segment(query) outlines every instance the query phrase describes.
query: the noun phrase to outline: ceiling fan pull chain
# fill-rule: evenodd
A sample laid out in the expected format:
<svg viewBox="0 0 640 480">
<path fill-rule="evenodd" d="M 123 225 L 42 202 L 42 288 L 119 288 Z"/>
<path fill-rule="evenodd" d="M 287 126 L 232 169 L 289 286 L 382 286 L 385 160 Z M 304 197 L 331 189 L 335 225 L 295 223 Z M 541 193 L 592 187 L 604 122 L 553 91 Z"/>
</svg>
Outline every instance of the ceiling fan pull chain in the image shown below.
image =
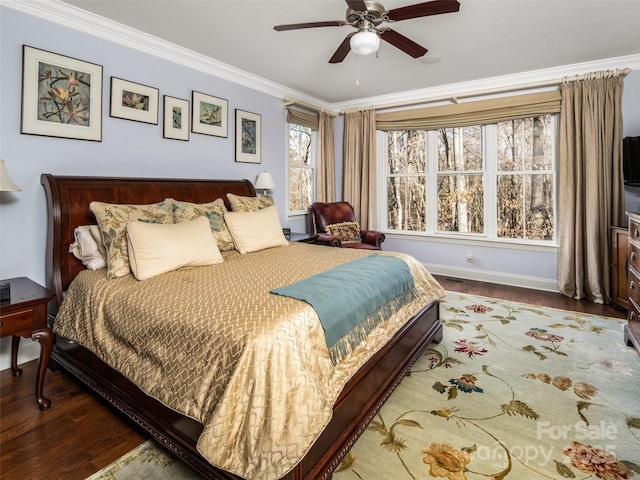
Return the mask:
<svg viewBox="0 0 640 480">
<path fill-rule="evenodd" d="M 360 56 L 356 54 L 356 80 L 355 85 L 358 86 L 359 86 L 359 58 Z"/>
</svg>

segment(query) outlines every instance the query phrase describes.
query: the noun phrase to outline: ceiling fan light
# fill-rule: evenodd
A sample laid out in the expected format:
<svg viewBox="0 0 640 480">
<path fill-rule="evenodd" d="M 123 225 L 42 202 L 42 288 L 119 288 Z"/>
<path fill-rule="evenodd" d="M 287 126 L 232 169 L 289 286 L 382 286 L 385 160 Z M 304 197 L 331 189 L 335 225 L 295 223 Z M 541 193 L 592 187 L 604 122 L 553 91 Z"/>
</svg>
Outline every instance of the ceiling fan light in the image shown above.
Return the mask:
<svg viewBox="0 0 640 480">
<path fill-rule="evenodd" d="M 379 47 L 380 39 L 377 33 L 369 30 L 362 30 L 353 35 L 350 40 L 350 47 L 357 55 L 365 56 L 377 51 Z"/>
</svg>

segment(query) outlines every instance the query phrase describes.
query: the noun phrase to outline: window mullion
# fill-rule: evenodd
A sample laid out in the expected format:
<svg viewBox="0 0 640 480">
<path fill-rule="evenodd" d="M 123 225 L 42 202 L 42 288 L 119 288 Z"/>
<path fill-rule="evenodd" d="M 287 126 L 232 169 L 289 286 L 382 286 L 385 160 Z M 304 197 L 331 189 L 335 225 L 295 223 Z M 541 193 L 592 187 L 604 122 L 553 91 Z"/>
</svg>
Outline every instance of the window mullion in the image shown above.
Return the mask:
<svg viewBox="0 0 640 480">
<path fill-rule="evenodd" d="M 497 129 L 495 124 L 483 126 L 483 146 L 484 168 L 483 178 L 484 186 L 484 197 L 485 207 L 484 211 L 485 227 L 485 234 L 488 239 L 496 239 L 497 219 L 497 171 L 498 167 L 497 152 Z"/>
<path fill-rule="evenodd" d="M 425 224 L 427 233 L 435 233 L 437 228 L 438 202 L 437 182 L 438 178 L 438 159 L 437 136 L 437 130 L 430 130 L 427 134 L 427 156 L 426 179 L 426 190 L 427 220 Z"/>
<path fill-rule="evenodd" d="M 389 229 L 388 218 L 389 218 L 388 211 L 389 207 L 388 200 L 388 191 L 387 187 L 390 176 L 389 174 L 388 155 L 389 148 L 388 145 L 389 140 L 388 131 L 376 130 L 376 143 L 377 145 L 376 152 L 377 172 L 384 172 L 377 175 L 377 196 L 376 201 L 378 206 L 377 211 L 377 224 L 383 229 Z"/>
</svg>

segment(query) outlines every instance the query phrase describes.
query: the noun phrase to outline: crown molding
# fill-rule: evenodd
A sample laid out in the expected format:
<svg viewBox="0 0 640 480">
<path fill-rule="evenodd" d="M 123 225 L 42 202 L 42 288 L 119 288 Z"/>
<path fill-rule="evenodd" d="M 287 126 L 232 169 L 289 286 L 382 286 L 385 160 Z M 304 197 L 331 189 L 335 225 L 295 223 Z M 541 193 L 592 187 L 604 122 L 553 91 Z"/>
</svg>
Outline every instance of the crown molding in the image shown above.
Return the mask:
<svg viewBox="0 0 640 480">
<path fill-rule="evenodd" d="M 415 99 L 423 99 L 424 103 L 429 103 L 433 99 L 447 98 L 450 100 L 457 96 L 464 96 L 469 93 L 503 89 L 507 91 L 519 90 L 519 86 L 530 86 L 530 89 L 536 89 L 535 84 L 553 83 L 560 84 L 564 77 L 570 77 L 596 71 L 609 70 L 621 70 L 627 68 L 631 70 L 640 70 L 640 54 L 616 57 L 532 71 L 459 83 L 408 91 L 332 104 L 333 110 L 344 111 L 350 108 L 375 107 L 391 104 L 409 103 L 415 105 L 419 103 Z M 536 88 L 552 88 L 549 86 L 539 86 Z"/>
<path fill-rule="evenodd" d="M 190 68 L 221 79 L 229 81 L 278 98 L 292 97 L 329 110 L 330 104 L 308 95 L 268 80 L 159 38 L 89 12 L 58 0 L 0 0 L 0 5 L 71 28 L 90 35 Z"/>
<path fill-rule="evenodd" d="M 58 0 L 0 0 L 1 5 L 110 41 L 172 62 L 279 98 L 294 98 L 298 101 L 330 111 L 343 111 L 351 108 L 372 107 L 406 103 L 417 104 L 416 99 L 423 99 L 425 104 L 436 98 L 451 98 L 471 92 L 496 89 L 514 90 L 520 85 L 527 85 L 538 82 L 560 82 L 563 77 L 583 74 L 593 71 L 629 68 L 633 70 L 640 70 L 640 54 L 598 60 L 508 75 L 439 86 L 347 101 L 332 104 L 284 86 L 156 37 L 99 16 Z"/>
</svg>

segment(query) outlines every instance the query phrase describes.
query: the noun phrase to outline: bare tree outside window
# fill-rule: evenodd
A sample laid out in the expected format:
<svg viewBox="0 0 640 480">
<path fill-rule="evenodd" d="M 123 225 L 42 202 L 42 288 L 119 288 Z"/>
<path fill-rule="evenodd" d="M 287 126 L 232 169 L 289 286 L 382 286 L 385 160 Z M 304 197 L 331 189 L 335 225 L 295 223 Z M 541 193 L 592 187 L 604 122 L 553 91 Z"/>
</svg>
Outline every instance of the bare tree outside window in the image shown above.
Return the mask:
<svg viewBox="0 0 640 480">
<path fill-rule="evenodd" d="M 424 231 L 426 219 L 426 183 L 427 131 L 393 131 L 389 133 L 388 152 L 388 173 L 387 180 L 388 220 L 389 228 L 410 231 Z"/>
<path fill-rule="evenodd" d="M 551 124 L 551 115 L 502 122 L 497 125 L 498 151 L 497 199 L 498 219 L 498 237 L 540 240 L 554 240 L 554 197 Z"/>
<path fill-rule="evenodd" d="M 438 129 L 438 230 L 445 232 L 484 233 L 484 195 L 483 174 L 482 131 L 480 126 Z"/>
<path fill-rule="evenodd" d="M 312 202 L 313 196 L 313 180 L 312 141 L 312 129 L 291 123 L 289 126 L 289 212 L 295 212 L 306 211 Z"/>
<path fill-rule="evenodd" d="M 513 120 L 483 126 L 479 125 L 431 130 L 387 131 L 385 174 L 387 210 L 387 226 L 389 230 L 452 234 L 470 234 L 495 239 L 513 239 L 527 241 L 554 241 L 555 163 L 554 159 L 555 119 L 551 114 Z"/>
</svg>

